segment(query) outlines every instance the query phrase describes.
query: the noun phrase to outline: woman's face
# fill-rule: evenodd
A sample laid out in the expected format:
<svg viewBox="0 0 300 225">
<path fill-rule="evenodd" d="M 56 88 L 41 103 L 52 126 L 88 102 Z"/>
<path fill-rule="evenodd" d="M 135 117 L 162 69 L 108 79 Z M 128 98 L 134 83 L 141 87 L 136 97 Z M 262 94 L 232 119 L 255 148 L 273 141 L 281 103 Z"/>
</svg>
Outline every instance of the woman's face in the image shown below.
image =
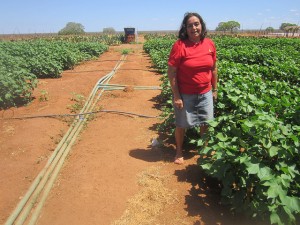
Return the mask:
<svg viewBox="0 0 300 225">
<path fill-rule="evenodd" d="M 196 16 L 191 16 L 187 21 L 186 28 L 187 26 L 187 33 L 189 40 L 193 41 L 194 42 L 199 42 L 200 40 L 200 36 L 202 29 L 202 27 L 200 21 Z"/>
</svg>

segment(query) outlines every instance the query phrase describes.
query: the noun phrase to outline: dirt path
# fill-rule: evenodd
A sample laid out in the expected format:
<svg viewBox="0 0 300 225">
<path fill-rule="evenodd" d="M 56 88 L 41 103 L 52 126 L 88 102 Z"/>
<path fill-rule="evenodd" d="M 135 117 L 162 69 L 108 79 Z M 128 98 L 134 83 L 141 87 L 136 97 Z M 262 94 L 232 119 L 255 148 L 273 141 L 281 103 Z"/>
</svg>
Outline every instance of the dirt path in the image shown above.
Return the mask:
<svg viewBox="0 0 300 225">
<path fill-rule="evenodd" d="M 241 224 L 239 219 L 231 217 L 225 208 L 220 207 L 216 186 L 214 182 L 208 181 L 196 165 L 197 157 L 194 151 L 185 155 L 187 159 L 185 165 L 178 166 L 171 163 L 174 156 L 173 146 L 165 142 L 163 146 L 155 147 L 151 146 L 151 139 L 159 137 L 155 127 L 161 121 L 157 118 L 145 118 L 114 113 L 99 113 L 88 123 L 75 144 L 61 171 L 43 208 L 37 224 L 45 225 L 88 224 L 108 225 L 118 220 L 118 224 Z M 131 49 L 126 61 L 120 68 L 111 80 L 110 84 L 149 86 L 159 86 L 161 76 L 152 70 L 149 57 L 143 53 L 142 44 L 113 46 L 97 60 L 84 63 L 78 66 L 72 71 L 65 71 L 60 79 L 50 79 L 40 80 L 38 88 L 34 92 L 35 100 L 27 106 L 0 112 L 3 118 L 15 116 L 70 113 L 70 108 L 75 107 L 74 96 L 83 96 L 87 97 L 98 80 L 112 70 L 124 49 Z M 19 120 L 0 120 L 0 156 L 1 160 L 0 191 L 0 223 L 3 224 L 27 190 L 38 173 L 42 169 L 58 143 L 68 128 L 68 123 L 62 119 L 44 118 Z M 160 111 L 156 99 L 160 92 L 159 90 L 129 90 L 125 91 L 121 90 L 105 91 L 98 104 L 97 109 L 117 110 L 153 116 L 160 116 Z M 148 175 L 152 183 L 141 185 L 141 175 L 144 171 L 148 171 Z M 41 101 L 45 96 L 47 101 Z M 138 208 L 138 213 L 132 209 Z"/>
</svg>

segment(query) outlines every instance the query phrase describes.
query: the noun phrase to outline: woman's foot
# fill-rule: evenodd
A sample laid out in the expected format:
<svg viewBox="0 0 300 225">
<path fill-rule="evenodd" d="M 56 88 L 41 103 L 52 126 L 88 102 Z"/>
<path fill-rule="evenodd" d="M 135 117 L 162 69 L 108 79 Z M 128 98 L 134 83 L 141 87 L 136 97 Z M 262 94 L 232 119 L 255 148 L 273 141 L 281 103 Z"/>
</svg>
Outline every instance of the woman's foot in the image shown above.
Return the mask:
<svg viewBox="0 0 300 225">
<path fill-rule="evenodd" d="M 175 157 L 174 163 L 177 164 L 181 165 L 182 164 L 184 163 L 184 158 L 182 157 Z"/>
</svg>

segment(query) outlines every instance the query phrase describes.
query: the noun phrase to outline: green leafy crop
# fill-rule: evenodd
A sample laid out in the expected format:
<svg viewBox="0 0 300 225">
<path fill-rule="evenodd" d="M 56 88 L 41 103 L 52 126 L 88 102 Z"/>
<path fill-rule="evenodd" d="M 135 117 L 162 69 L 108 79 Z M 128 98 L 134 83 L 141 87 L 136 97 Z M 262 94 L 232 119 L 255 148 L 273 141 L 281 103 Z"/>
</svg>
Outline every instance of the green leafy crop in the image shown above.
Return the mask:
<svg viewBox="0 0 300 225">
<path fill-rule="evenodd" d="M 254 218 L 267 219 L 272 224 L 295 224 L 299 222 L 300 206 L 300 92 L 299 84 L 300 80 L 300 39 L 272 38 L 241 38 L 235 37 L 212 37 L 217 47 L 219 79 L 218 101 L 215 105 L 215 119 L 209 122 L 210 126 L 206 137 L 199 140 L 196 128 L 191 129 L 186 138 L 188 142 L 197 146 L 200 156 L 198 164 L 208 175 L 218 179 L 222 186 L 221 196 L 223 204 L 228 204 L 233 211 L 245 213 Z M 144 46 L 145 51 L 151 56 L 153 63 L 163 74 L 162 81 L 163 90 L 161 94 L 161 98 L 164 106 L 162 114 L 165 119 L 159 127 L 167 133 L 172 134 L 174 129 L 174 118 L 171 101 L 172 95 L 166 74 L 168 54 L 175 39 L 156 37 L 147 41 Z"/>
<path fill-rule="evenodd" d="M 5 108 L 28 102 L 31 100 L 32 90 L 36 87 L 38 78 L 55 78 L 60 77 L 63 70 L 71 69 L 76 65 L 85 60 L 88 60 L 98 56 L 108 49 L 108 46 L 99 42 L 84 41 L 76 42 L 77 41 L 61 40 L 36 39 L 34 40 L 7 42 L 0 42 L 0 108 Z"/>
</svg>

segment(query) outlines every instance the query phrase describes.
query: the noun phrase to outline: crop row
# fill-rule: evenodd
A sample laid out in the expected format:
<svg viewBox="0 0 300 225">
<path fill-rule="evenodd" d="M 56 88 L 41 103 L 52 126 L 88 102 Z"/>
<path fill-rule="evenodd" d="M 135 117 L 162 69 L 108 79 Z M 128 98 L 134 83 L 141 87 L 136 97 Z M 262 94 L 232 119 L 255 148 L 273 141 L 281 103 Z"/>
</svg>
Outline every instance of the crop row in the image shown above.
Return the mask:
<svg viewBox="0 0 300 225">
<path fill-rule="evenodd" d="M 219 88 L 218 101 L 215 105 L 215 120 L 211 121 L 209 131 L 206 137 L 199 140 L 197 136 L 198 128 L 189 129 L 186 136 L 188 142 L 197 146 L 200 156 L 198 164 L 208 175 L 218 179 L 222 187 L 221 195 L 223 204 L 229 204 L 233 211 L 243 211 L 253 217 L 262 218 L 268 218 L 271 224 L 295 224 L 300 212 L 300 117 L 300 91 L 299 87 L 300 75 L 300 62 L 299 39 L 235 38 L 222 36 L 224 37 L 212 37 L 217 47 L 219 75 Z M 155 38 L 147 41 L 144 46 L 145 51 L 149 53 L 154 63 L 164 75 L 162 79 L 163 90 L 161 95 L 164 100 L 164 109 L 163 114 L 166 119 L 159 127 L 171 134 L 174 130 L 174 116 L 171 108 L 172 96 L 166 73 L 168 54 L 175 40 Z"/>
<path fill-rule="evenodd" d="M 31 94 L 37 83 L 37 78 L 55 78 L 60 77 L 63 70 L 70 69 L 82 61 L 91 59 L 98 56 L 108 49 L 108 45 L 97 42 L 91 42 L 87 41 L 81 42 L 76 42 L 60 40 L 53 40 L 38 39 L 34 40 L 9 42 L 0 42 L 0 108 L 4 108 L 13 106 L 21 102 L 26 102 L 30 100 Z"/>
<path fill-rule="evenodd" d="M 90 34 L 92 35 L 61 35 L 51 36 L 47 38 L 42 38 L 45 39 L 54 41 L 58 41 L 77 42 L 96 42 L 111 46 L 112 45 L 117 45 L 121 44 L 124 39 L 124 35 L 122 34 L 111 34 L 113 35 L 106 34 L 96 35 Z"/>
</svg>

